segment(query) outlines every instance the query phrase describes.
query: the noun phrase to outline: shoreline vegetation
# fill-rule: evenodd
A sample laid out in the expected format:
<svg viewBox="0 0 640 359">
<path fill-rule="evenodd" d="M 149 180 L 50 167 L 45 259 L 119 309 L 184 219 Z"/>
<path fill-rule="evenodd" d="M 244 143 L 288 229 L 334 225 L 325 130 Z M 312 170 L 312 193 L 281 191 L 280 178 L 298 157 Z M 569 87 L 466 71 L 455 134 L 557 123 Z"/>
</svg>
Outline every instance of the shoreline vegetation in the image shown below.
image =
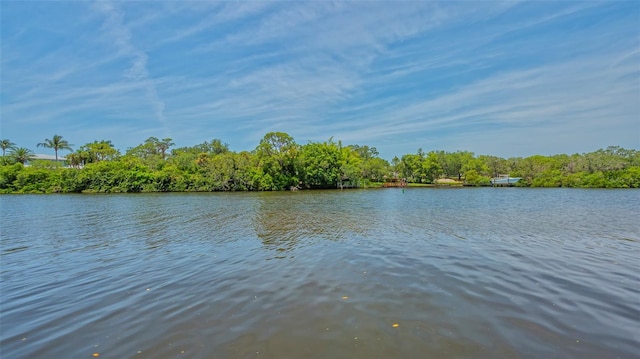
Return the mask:
<svg viewBox="0 0 640 359">
<path fill-rule="evenodd" d="M 153 137 L 121 154 L 107 139 L 83 145 L 74 151 L 71 144 L 58 135 L 37 145 L 55 150 L 55 160 L 35 160 L 32 150 L 17 146 L 6 139 L 1 141 L 3 153 L 0 164 L 0 193 L 112 193 L 169 192 L 261 191 L 342 188 L 370 188 L 383 187 L 384 182 L 402 180 L 410 187 L 431 186 L 491 186 L 490 179 L 506 175 L 522 179 L 514 185 L 518 187 L 634 188 L 640 188 L 640 151 L 614 146 L 583 154 L 503 158 L 464 151 L 451 152 L 439 151 L 423 152 L 421 148 L 414 154 L 406 154 L 388 161 L 379 157 L 377 148 L 364 145 L 343 145 L 341 141 L 310 142 L 303 145 L 297 144 L 291 136 L 282 132 L 270 132 L 265 135 L 253 151 L 232 152 L 227 144 L 218 139 L 190 147 L 173 148 L 174 144 L 170 138 L 160 139 Z M 58 155 L 59 150 L 73 151 L 65 156 Z"/>
</svg>

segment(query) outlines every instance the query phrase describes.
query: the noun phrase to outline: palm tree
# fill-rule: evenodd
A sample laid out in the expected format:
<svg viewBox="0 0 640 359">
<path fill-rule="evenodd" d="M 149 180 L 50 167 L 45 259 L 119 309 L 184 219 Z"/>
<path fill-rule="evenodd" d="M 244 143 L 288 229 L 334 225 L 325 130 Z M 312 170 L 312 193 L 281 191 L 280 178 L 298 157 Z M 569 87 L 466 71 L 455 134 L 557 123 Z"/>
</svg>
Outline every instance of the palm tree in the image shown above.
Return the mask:
<svg viewBox="0 0 640 359">
<path fill-rule="evenodd" d="M 40 147 L 53 148 L 55 153 L 56 163 L 58 159 L 58 150 L 65 149 L 72 151 L 71 145 L 67 141 L 62 139 L 62 136 L 58 135 L 54 135 L 52 139 L 47 139 L 42 143 L 38 143 L 36 147 Z"/>
<path fill-rule="evenodd" d="M 13 157 L 16 162 L 19 162 L 24 165 L 24 163 L 28 161 L 33 158 L 34 154 L 30 149 L 24 148 L 23 147 L 17 148 L 13 147 L 10 153 L 10 156 Z"/>
<path fill-rule="evenodd" d="M 166 159 L 166 152 L 170 147 L 174 145 L 171 138 L 164 138 L 166 139 L 162 139 L 157 145 L 159 150 L 160 150 L 163 160 Z"/>
<path fill-rule="evenodd" d="M 0 146 L 2 149 L 2 154 L 3 158 L 5 156 L 5 152 L 7 149 L 11 149 L 15 147 L 15 143 L 12 142 L 8 139 L 2 139 L 4 140 L 0 140 Z"/>
<path fill-rule="evenodd" d="M 90 161 L 90 154 L 86 151 L 81 151 L 79 150 L 75 152 L 70 154 L 66 157 L 66 158 L 70 165 L 71 166 L 75 168 L 80 168 L 84 166 L 86 162 Z"/>
</svg>

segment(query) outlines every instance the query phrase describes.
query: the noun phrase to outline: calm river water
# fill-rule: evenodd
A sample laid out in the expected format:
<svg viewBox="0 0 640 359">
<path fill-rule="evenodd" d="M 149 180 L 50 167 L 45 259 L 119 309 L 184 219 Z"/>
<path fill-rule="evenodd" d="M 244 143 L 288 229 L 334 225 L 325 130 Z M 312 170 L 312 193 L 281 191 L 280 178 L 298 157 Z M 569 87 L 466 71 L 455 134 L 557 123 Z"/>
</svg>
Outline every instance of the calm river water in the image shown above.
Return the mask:
<svg viewBox="0 0 640 359">
<path fill-rule="evenodd" d="M 203 358 L 637 358 L 640 354 L 640 190 L 519 189 L 515 188 L 412 188 L 404 191 L 396 189 L 251 193 L 100 195 L 0 195 L 1 230 L 0 351 L 1 358 Z"/>
</svg>

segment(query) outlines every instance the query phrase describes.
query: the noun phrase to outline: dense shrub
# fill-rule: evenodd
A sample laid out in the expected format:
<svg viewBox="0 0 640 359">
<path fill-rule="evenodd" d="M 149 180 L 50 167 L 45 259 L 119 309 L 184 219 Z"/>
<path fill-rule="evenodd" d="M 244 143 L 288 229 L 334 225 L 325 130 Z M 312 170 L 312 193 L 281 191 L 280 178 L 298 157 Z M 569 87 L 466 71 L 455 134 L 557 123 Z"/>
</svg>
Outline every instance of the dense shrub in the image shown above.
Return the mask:
<svg viewBox="0 0 640 359">
<path fill-rule="evenodd" d="M 378 151 L 373 147 L 353 145 L 345 146 L 332 140 L 298 145 L 288 134 L 277 132 L 266 134 L 254 151 L 232 152 L 219 139 L 191 147 L 185 147 L 170 151 L 171 139 L 149 138 L 141 145 L 131 149 L 123 156 L 107 141 L 94 142 L 81 147 L 77 152 L 69 155 L 73 168 L 64 168 L 46 161 L 33 161 L 29 167 L 3 157 L 0 163 L 0 193 L 103 192 L 238 191 L 266 191 L 299 188 L 337 188 L 343 182 L 363 184 L 401 178 L 409 182 L 432 183 L 442 177 L 456 179 L 473 186 L 489 186 L 491 178 L 503 174 L 523 178 L 516 185 L 522 187 L 561 187 L 640 188 L 640 151 L 612 147 L 585 154 L 542 156 L 503 159 L 495 156 L 476 156 L 470 152 L 419 151 L 394 158 L 390 163 L 378 157 Z"/>
</svg>

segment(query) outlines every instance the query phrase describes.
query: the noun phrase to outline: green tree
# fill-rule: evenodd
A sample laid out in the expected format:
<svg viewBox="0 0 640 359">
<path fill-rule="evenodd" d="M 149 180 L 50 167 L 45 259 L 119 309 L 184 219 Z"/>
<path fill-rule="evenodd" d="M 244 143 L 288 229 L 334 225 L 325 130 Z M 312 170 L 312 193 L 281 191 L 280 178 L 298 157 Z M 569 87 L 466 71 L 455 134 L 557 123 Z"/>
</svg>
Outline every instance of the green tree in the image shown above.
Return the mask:
<svg viewBox="0 0 640 359">
<path fill-rule="evenodd" d="M 5 156 L 5 152 L 7 149 L 11 149 L 15 147 L 15 143 L 12 142 L 8 139 L 2 139 L 4 140 L 0 140 L 0 146 L 2 149 L 2 154 L 3 158 Z"/>
<path fill-rule="evenodd" d="M 539 155 L 535 155 L 522 159 L 514 159 L 513 161 L 515 162 L 513 172 L 517 177 L 522 177 L 524 182 L 520 185 L 525 184 L 535 186 L 544 182 L 540 181 L 535 181 L 535 178 L 543 173 L 547 173 L 544 178 L 550 179 L 554 177 L 549 175 L 551 170 L 559 170 L 562 168 L 562 164 L 555 158 Z"/>
<path fill-rule="evenodd" d="M 361 169 L 359 176 L 367 181 L 372 180 L 377 182 L 382 181 L 385 176 L 390 173 L 389 163 L 385 160 L 378 157 L 379 153 L 376 147 L 370 147 L 366 145 L 362 146 L 358 145 L 350 145 L 349 148 L 356 154 L 357 154 L 361 161 L 360 165 Z"/>
<path fill-rule="evenodd" d="M 260 142 L 255 151 L 258 164 L 262 169 L 263 173 L 271 178 L 272 182 L 276 189 L 288 188 L 299 184 L 299 180 L 297 175 L 296 162 L 300 148 L 291 136 L 282 132 L 271 132 L 266 134 Z M 267 179 L 266 183 L 270 183 Z"/>
<path fill-rule="evenodd" d="M 170 147 L 174 145 L 171 138 L 167 138 L 160 140 L 155 137 L 148 137 L 143 144 L 127 149 L 126 156 L 136 157 L 143 160 L 143 163 L 149 167 L 159 169 L 164 165 L 164 162 L 167 158 L 167 152 Z"/>
<path fill-rule="evenodd" d="M 254 159 L 252 154 L 246 150 L 242 152 L 238 153 L 229 152 L 233 157 L 233 178 L 234 190 L 254 190 L 255 186 L 252 180 L 253 174 L 252 172 L 254 168 L 253 164 L 255 160 Z"/>
<path fill-rule="evenodd" d="M 14 185 L 16 180 L 19 173 L 25 169 L 25 167 L 17 162 L 12 165 L 8 166 L 0 166 L 0 193 L 10 193 L 16 190 Z"/>
<path fill-rule="evenodd" d="M 485 185 L 489 185 L 490 183 L 490 178 L 482 175 L 478 173 L 479 172 L 475 169 L 470 169 L 466 171 L 465 172 L 465 182 L 467 185 L 478 186 Z"/>
<path fill-rule="evenodd" d="M 432 183 L 444 172 L 440 164 L 437 152 L 431 151 L 426 156 L 423 160 L 421 164 L 421 177 L 425 182 Z"/>
<path fill-rule="evenodd" d="M 50 169 L 34 167 L 25 167 L 24 170 L 19 172 L 14 183 L 15 187 L 22 193 L 43 193 L 60 192 L 60 171 L 55 171 Z"/>
<path fill-rule="evenodd" d="M 403 161 L 395 155 L 392 159 L 391 163 L 392 177 L 396 178 L 403 175 L 405 171 L 405 165 Z"/>
<path fill-rule="evenodd" d="M 490 179 L 488 175 L 490 171 L 488 166 L 482 159 L 474 157 L 470 159 L 462 166 L 461 170 L 464 175 L 465 183 L 471 185 L 481 185 L 490 184 L 489 179 Z"/>
<path fill-rule="evenodd" d="M 560 169 L 548 169 L 536 175 L 532 182 L 532 186 L 537 187 L 560 187 L 562 184 L 562 175 Z"/>
<path fill-rule="evenodd" d="M 347 147 L 349 147 L 355 151 L 360 157 L 363 161 L 366 161 L 377 157 L 379 154 L 378 150 L 374 147 L 370 147 L 366 145 L 362 146 L 358 145 L 351 145 Z"/>
<path fill-rule="evenodd" d="M 339 187 L 342 188 L 344 181 L 349 181 L 353 185 L 358 185 L 362 178 L 361 174 L 362 170 L 362 160 L 356 151 L 349 147 L 343 147 L 340 140 L 337 144 L 340 151 L 340 178 Z"/>
<path fill-rule="evenodd" d="M 116 149 L 114 147 L 110 140 L 103 140 L 99 141 L 95 141 L 92 143 L 88 143 L 80 147 L 76 152 L 69 154 L 66 158 L 69 164 L 73 167 L 81 167 L 89 163 L 93 163 L 106 160 L 115 160 L 120 156 L 120 152 Z"/>
<path fill-rule="evenodd" d="M 144 160 L 148 160 L 152 158 L 160 156 L 157 145 L 159 141 L 156 137 L 149 137 L 141 144 L 133 148 L 129 148 L 126 152 L 126 156 L 130 156 L 138 158 Z"/>
<path fill-rule="evenodd" d="M 341 151 L 337 144 L 331 140 L 322 143 L 312 142 L 303 146 L 301 150 L 300 161 L 301 173 L 303 181 L 306 187 L 315 188 L 334 188 L 341 178 Z"/>
<path fill-rule="evenodd" d="M 422 163 L 424 159 L 424 153 L 420 148 L 416 154 L 407 154 L 402 156 L 400 160 L 401 164 L 398 166 L 401 170 L 402 177 L 407 179 L 407 181 L 411 182 L 415 182 L 419 183 L 422 179 Z"/>
<path fill-rule="evenodd" d="M 214 139 L 209 142 L 206 141 L 200 144 L 190 147 L 185 147 L 177 148 L 172 151 L 172 155 L 180 154 L 189 153 L 197 155 L 201 153 L 210 154 L 215 155 L 224 153 L 229 152 L 229 146 L 227 143 L 223 143 L 221 139 Z"/>
<path fill-rule="evenodd" d="M 223 143 L 220 139 L 214 139 L 210 142 L 205 142 L 204 145 L 206 145 L 207 150 L 206 152 L 210 153 L 215 155 L 229 152 L 229 146 L 227 143 Z"/>
<path fill-rule="evenodd" d="M 620 178 L 625 187 L 634 188 L 640 188 L 640 166 L 633 166 L 635 167 L 630 167 L 620 172 Z"/>
<path fill-rule="evenodd" d="M 120 152 L 115 148 L 110 140 L 102 140 L 100 141 L 96 141 L 83 145 L 80 149 L 80 151 L 84 151 L 88 154 L 89 162 L 97 162 L 107 160 L 115 160 L 120 156 Z"/>
<path fill-rule="evenodd" d="M 606 149 L 601 149 L 595 152 L 589 153 L 584 155 L 586 163 L 587 171 L 591 172 L 606 171 L 613 171 L 622 169 L 626 166 L 625 151 L 617 147 L 611 146 Z"/>
<path fill-rule="evenodd" d="M 384 181 L 384 178 L 390 175 L 391 170 L 388 161 L 378 157 L 371 159 L 365 163 L 363 163 L 363 178 L 377 182 L 381 182 Z"/>
<path fill-rule="evenodd" d="M 41 147 L 50 148 L 54 149 L 56 161 L 58 160 L 58 151 L 66 149 L 72 151 L 72 145 L 62 138 L 62 136 L 56 134 L 50 139 L 45 139 L 44 142 L 37 144 L 37 147 Z"/>
<path fill-rule="evenodd" d="M 10 155 L 15 161 L 20 163 L 24 165 L 24 163 L 34 158 L 34 154 L 32 150 L 22 147 L 17 147 L 12 149 L 11 148 Z"/>
<path fill-rule="evenodd" d="M 171 146 L 175 145 L 175 143 L 173 143 L 171 138 L 165 138 L 157 142 L 158 151 L 159 150 L 163 160 L 167 159 L 166 158 L 166 153 Z"/>
<path fill-rule="evenodd" d="M 88 153 L 84 151 L 77 151 L 73 153 L 68 154 L 66 158 L 68 162 L 71 167 L 80 168 L 84 166 L 85 164 L 90 162 L 90 158 Z"/>
<path fill-rule="evenodd" d="M 360 185 L 365 180 L 381 181 L 390 174 L 394 177 L 402 176 L 413 182 L 430 182 L 442 175 L 461 178 L 463 173 L 467 185 L 489 185 L 489 178 L 501 173 L 524 178 L 517 186 L 607 187 L 640 188 L 640 151 L 611 146 L 591 153 L 502 159 L 494 156 L 475 156 L 470 152 L 421 151 L 394 158 L 391 165 L 379 157 L 376 147 L 354 145 L 346 146 L 330 137 L 328 141 L 300 146 L 287 133 L 273 132 L 267 134 L 253 152 L 236 153 L 229 150 L 228 145 L 217 139 L 194 146 L 169 150 L 173 143 L 171 139 L 148 138 L 142 145 L 129 149 L 124 157 L 106 140 L 86 144 L 67 156 L 67 161 L 79 168 L 69 169 L 58 168 L 45 161 L 32 161 L 28 167 L 22 164 L 33 159 L 33 152 L 25 148 L 17 148 L 8 140 L 2 141 L 3 155 L 0 170 L 0 193 L 35 192 L 139 192 L 194 191 L 277 190 L 301 184 L 308 188 L 332 188 L 343 185 L 347 179 L 354 185 Z M 66 141 L 56 135 L 41 146 L 62 149 Z"/>
<path fill-rule="evenodd" d="M 505 174 L 508 168 L 506 160 L 502 158 L 495 156 L 482 155 L 484 156 L 480 156 L 480 159 L 485 162 L 488 167 L 490 172 L 489 175 L 494 178 L 499 176 L 501 174 Z"/>
<path fill-rule="evenodd" d="M 463 167 L 470 161 L 474 158 L 473 152 L 464 151 L 460 151 L 449 153 L 442 151 L 437 152 L 438 158 L 438 162 L 442 170 L 444 175 L 450 178 L 457 177 L 458 181 L 462 179 L 463 172 Z"/>
</svg>

